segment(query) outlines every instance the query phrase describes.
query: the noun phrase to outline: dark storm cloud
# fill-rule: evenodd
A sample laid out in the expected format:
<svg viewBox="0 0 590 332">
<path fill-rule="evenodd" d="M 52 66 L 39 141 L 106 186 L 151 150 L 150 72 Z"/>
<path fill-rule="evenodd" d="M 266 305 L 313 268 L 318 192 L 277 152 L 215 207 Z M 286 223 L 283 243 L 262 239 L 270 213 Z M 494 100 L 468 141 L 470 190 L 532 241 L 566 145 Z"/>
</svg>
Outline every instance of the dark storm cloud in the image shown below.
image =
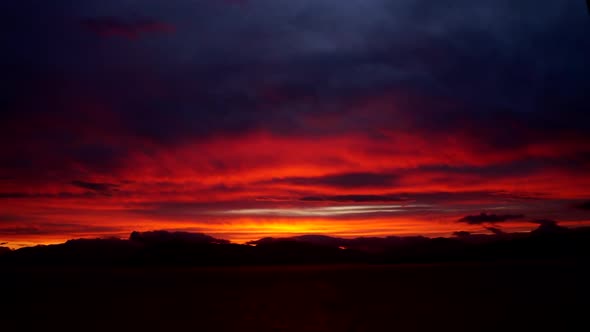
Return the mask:
<svg viewBox="0 0 590 332">
<path fill-rule="evenodd" d="M 485 227 L 485 229 L 491 232 L 495 235 L 501 236 L 502 235 L 506 235 L 507 233 L 501 229 L 497 227 Z"/>
<path fill-rule="evenodd" d="M 123 93 L 110 92 L 106 97 L 121 116 L 127 130 L 161 140 L 168 140 L 215 131 L 247 130 L 263 126 L 275 130 L 305 131 L 299 116 L 339 109 L 350 101 L 367 98 L 401 88 L 411 91 L 421 98 L 453 98 L 463 106 L 430 111 L 414 100 L 407 106 L 420 108 L 414 125 L 431 130 L 466 129 L 465 122 L 485 131 L 484 138 L 496 145 L 512 145 L 529 140 L 528 133 L 512 130 L 511 126 L 523 122 L 536 127 L 558 119 L 552 126 L 581 126 L 581 122 L 563 122 L 553 109 L 543 116 L 530 116 L 530 110 L 553 106 L 578 117 L 587 118 L 582 111 L 566 106 L 582 96 L 583 86 L 589 82 L 582 61 L 590 50 L 589 43 L 582 32 L 587 20 L 576 17 L 576 4 L 532 1 L 512 2 L 453 1 L 449 6 L 425 1 L 370 1 L 347 3 L 331 1 L 258 1 L 238 10 L 212 1 L 194 1 L 176 0 L 173 6 L 163 6 L 161 2 L 146 1 L 136 8 L 115 1 L 85 2 L 56 1 L 51 4 L 38 4 L 37 11 L 16 11 L 17 15 L 39 15 L 42 22 L 65 17 L 83 22 L 94 30 L 133 36 L 168 26 L 156 22 L 182 27 L 166 41 L 157 41 L 132 48 L 90 43 L 74 32 L 64 33 L 55 24 L 36 39 L 30 34 L 26 47 L 33 47 L 45 40 L 61 41 L 44 54 L 44 58 L 30 59 L 38 66 L 66 69 L 62 74 L 93 90 L 103 89 L 101 80 L 122 88 Z M 281 100 L 270 109 L 260 102 L 260 89 L 266 85 L 295 97 Z M 341 129 L 369 129 L 376 124 L 394 124 L 394 116 L 360 122 L 354 113 Z M 122 64 L 138 68 L 138 72 L 121 73 Z M 160 90 L 153 94 L 146 93 L 146 82 Z M 559 91 L 558 98 L 545 96 L 545 91 Z M 314 96 L 310 102 L 304 102 L 301 96 Z M 138 15 L 154 18 L 149 20 L 136 19 Z M 503 109 L 504 119 L 495 115 Z M 539 102 L 544 98 L 554 98 L 546 103 Z M 528 14 L 533 7 L 536 15 Z M 568 52 L 575 46 L 577 53 Z"/>
<path fill-rule="evenodd" d="M 1 101 L 0 130 L 3 134 L 1 168 L 21 179 L 69 174 L 67 179 L 85 179 L 86 173 L 112 174 L 136 152 L 150 156 L 156 151 L 214 136 L 235 136 L 257 130 L 295 137 L 309 137 L 360 132 L 380 140 L 380 130 L 404 130 L 428 139 L 450 134 L 472 145 L 484 157 L 493 152 L 510 152 L 536 142 L 567 142 L 554 149 L 590 141 L 588 86 L 590 82 L 590 40 L 587 35 L 589 24 L 581 1 L 483 1 L 459 0 L 435 3 L 425 0 L 316 1 L 260 0 L 238 8 L 221 1 L 82 1 L 58 0 L 49 2 L 4 1 L 1 5 L 10 28 L 3 64 L 5 81 L 10 82 Z M 297 177 L 274 180 L 274 183 L 341 188 L 395 187 L 398 177 L 364 172 L 311 178 Z M 415 172 L 479 175 L 494 179 L 523 175 L 555 164 L 547 159 L 484 167 L 448 165 L 419 168 Z M 362 195 L 318 196 L 312 193 L 302 199 L 359 202 L 395 201 L 395 197 Z M 569 158 L 559 166 L 566 170 L 588 168 L 588 153 L 563 151 Z M 111 190 L 91 183 L 71 183 L 89 191 L 88 196 Z M 0 198 L 29 198 L 46 194 L 0 193 Z M 313 119 L 333 116 L 337 120 L 328 125 L 314 124 Z M 93 38 L 89 32 L 122 38 Z M 137 38 L 132 44 L 124 38 Z M 432 199 L 445 195 L 432 193 Z"/>
<path fill-rule="evenodd" d="M 70 199 L 83 198 L 87 199 L 96 198 L 103 198 L 106 196 L 110 196 L 116 193 L 120 193 L 120 190 L 115 187 L 108 190 L 96 190 L 79 186 L 74 184 L 74 186 L 81 188 L 89 190 L 85 192 L 76 192 L 62 191 L 57 193 L 43 192 L 10 192 L 0 193 L 0 199 L 28 199 L 49 198 Z"/>
<path fill-rule="evenodd" d="M 472 215 L 466 216 L 458 220 L 458 222 L 461 222 L 474 225 L 479 224 L 492 223 L 496 223 L 505 222 L 511 220 L 520 219 L 524 218 L 524 215 L 518 214 L 510 214 L 500 215 L 482 213 L 478 215 Z"/>
<path fill-rule="evenodd" d="M 532 221 L 532 222 L 539 225 L 539 227 L 533 231 L 533 233 L 542 234 L 555 233 L 564 232 L 568 230 L 568 228 L 559 225 L 557 221 L 546 219 L 540 219 Z"/>
<path fill-rule="evenodd" d="M 498 179 L 506 177 L 523 176 L 536 172 L 550 165 L 557 167 L 562 166 L 560 163 L 561 159 L 538 158 L 534 159 L 530 158 L 529 159 L 519 160 L 512 162 L 481 166 L 442 165 L 431 165 L 418 167 L 411 170 L 417 173 L 430 172 L 451 175 L 463 174 L 464 175 L 476 175 L 484 177 L 487 179 Z"/>
<path fill-rule="evenodd" d="M 584 210 L 590 210 L 590 201 L 588 201 L 575 205 L 576 208 Z"/>
<path fill-rule="evenodd" d="M 0 193 L 0 199 L 3 198 L 9 199 L 14 198 L 26 198 L 31 197 L 31 195 L 27 193 L 11 192 L 7 192 L 5 193 Z"/>
<path fill-rule="evenodd" d="M 394 186 L 397 179 L 397 176 L 389 174 L 365 173 L 348 173 L 346 174 L 329 175 L 317 177 L 293 177 L 281 179 L 274 179 L 269 182 L 273 183 L 284 184 L 289 184 L 301 186 L 325 186 L 337 188 L 351 188 L 374 187 L 390 187 Z M 371 197 L 364 197 L 369 199 Z"/>
<path fill-rule="evenodd" d="M 112 192 L 120 190 L 118 189 L 120 185 L 109 183 L 89 182 L 85 181 L 75 180 L 77 181 L 72 181 L 71 184 L 77 187 L 90 190 L 96 192 L 104 194 L 112 194 Z"/>
<path fill-rule="evenodd" d="M 113 17 L 103 17 L 99 18 L 89 18 L 81 21 L 82 26 L 92 32 L 102 37 L 121 37 L 133 40 L 151 34 L 171 33 L 176 31 L 175 30 L 174 26 L 162 22 L 158 22 L 150 19 L 145 19 L 129 22 L 125 22 Z"/>
<path fill-rule="evenodd" d="M 409 199 L 395 195 L 325 195 L 323 196 L 307 196 L 300 198 L 301 201 L 308 202 L 372 202 L 405 202 Z"/>
<path fill-rule="evenodd" d="M 94 198 L 105 195 L 105 193 L 95 192 L 88 191 L 90 192 L 79 193 L 67 192 L 51 193 L 39 192 L 35 193 L 27 192 L 12 192 L 0 193 L 0 199 L 25 199 L 48 198 L 53 198 L 66 199 L 73 198 L 71 199 L 80 198 Z"/>
</svg>

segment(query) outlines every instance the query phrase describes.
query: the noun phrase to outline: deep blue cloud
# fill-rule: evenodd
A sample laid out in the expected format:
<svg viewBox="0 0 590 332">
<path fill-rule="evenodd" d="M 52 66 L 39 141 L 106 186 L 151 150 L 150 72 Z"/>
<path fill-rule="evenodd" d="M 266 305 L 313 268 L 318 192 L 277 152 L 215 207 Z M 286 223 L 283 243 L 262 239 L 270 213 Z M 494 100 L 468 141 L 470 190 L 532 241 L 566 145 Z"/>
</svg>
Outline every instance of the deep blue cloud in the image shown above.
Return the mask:
<svg viewBox="0 0 590 332">
<path fill-rule="evenodd" d="M 216 134 L 234 134 L 262 129 L 281 134 L 325 135 L 356 130 L 373 135 L 376 129 L 404 129 L 424 134 L 445 132 L 460 133 L 485 149 L 511 150 L 534 142 L 564 139 L 589 142 L 589 98 L 586 92 L 590 84 L 590 39 L 586 38 L 590 24 L 582 1 L 477 1 L 459 0 L 441 3 L 423 0 L 305 1 L 259 0 L 236 6 L 224 1 L 85 1 L 61 0 L 49 2 L 6 1 L 1 5 L 5 23 L 10 27 L 3 56 L 3 71 L 9 84 L 3 97 L 0 130 L 13 141 L 1 143 L 5 152 L 0 158 L 4 169 L 37 172 L 40 164 L 49 169 L 62 168 L 64 159 L 79 163 L 106 174 L 123 162 L 130 150 L 150 147 L 120 141 L 133 136 L 167 146 Z M 312 128 L 301 118 L 336 114 L 356 103 L 392 94 L 397 98 L 395 115 L 387 109 L 368 116 L 362 112 L 348 111 L 341 121 L 327 128 Z M 95 33 L 105 22 L 142 37 L 132 41 L 122 38 L 103 38 Z M 572 156 L 563 167 L 588 166 L 590 158 L 585 154 Z M 73 141 L 90 128 L 99 131 L 95 139 L 72 145 Z M 174 27 L 174 33 L 142 33 L 156 26 Z M 42 141 L 43 151 L 25 149 Z M 102 138 L 112 136 L 117 145 Z M 497 172 L 516 172 L 508 167 Z"/>
</svg>

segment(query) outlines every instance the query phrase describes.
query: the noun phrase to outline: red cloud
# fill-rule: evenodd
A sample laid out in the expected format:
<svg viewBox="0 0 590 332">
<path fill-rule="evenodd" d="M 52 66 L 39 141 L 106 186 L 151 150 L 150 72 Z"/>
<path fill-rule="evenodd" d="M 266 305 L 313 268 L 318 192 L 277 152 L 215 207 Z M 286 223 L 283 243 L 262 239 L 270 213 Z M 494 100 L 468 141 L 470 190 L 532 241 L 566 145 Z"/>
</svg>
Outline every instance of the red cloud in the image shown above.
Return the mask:
<svg viewBox="0 0 590 332">
<path fill-rule="evenodd" d="M 567 212 L 563 215 L 535 215 L 531 212 L 567 209 L 576 201 L 589 197 L 590 180 L 580 167 L 573 167 L 566 159 L 587 151 L 586 141 L 559 135 L 540 138 L 509 147 L 486 144 L 486 135 L 462 126 L 452 131 L 434 131 L 415 125 L 416 119 L 401 110 L 409 108 L 395 98 L 373 98 L 365 103 L 351 105 L 346 117 L 323 113 L 305 118 L 306 129 L 321 129 L 307 133 L 290 132 L 279 134 L 274 130 L 252 129 L 230 134 L 221 130 L 206 136 L 168 142 L 162 142 L 133 134 L 109 107 L 92 99 L 62 102 L 62 106 L 77 111 L 30 120 L 29 126 L 12 133 L 17 137 L 22 130 L 53 130 L 73 133 L 77 140 L 69 142 L 31 141 L 21 146 L 5 140 L 5 153 L 25 149 L 41 169 L 26 173 L 22 166 L 10 172 L 11 178 L 0 179 L 0 197 L 3 208 L 1 239 L 31 244 L 65 240 L 72 237 L 126 234 L 134 229 L 185 229 L 237 240 L 251 240 L 264 235 L 319 233 L 352 236 L 364 235 L 415 234 L 447 235 L 457 230 L 456 220 L 475 210 L 488 211 L 495 207 L 512 208 L 511 212 L 538 218 L 550 217 L 573 222 L 587 219 L 580 211 Z M 510 199 L 502 195 L 479 197 L 475 193 L 541 193 L 544 199 L 533 200 Z M 375 129 L 371 134 L 344 120 L 358 118 L 359 114 L 381 121 L 370 125 Z M 453 202 L 421 199 L 428 194 L 462 194 Z M 507 231 L 530 230 L 533 226 L 526 222 L 516 220 L 505 223 Z M 270 93 L 265 95 L 270 105 L 291 98 L 288 94 Z M 58 223 L 111 227 L 106 229 L 57 227 Z M 481 225 L 467 225 L 467 231 L 482 231 Z M 385 121 L 395 114 L 395 123 Z M 281 208 L 289 213 L 277 216 Z M 309 209 L 320 216 L 310 217 Z M 369 213 L 368 205 L 377 207 Z M 281 198 L 261 200 L 260 197 Z"/>
</svg>

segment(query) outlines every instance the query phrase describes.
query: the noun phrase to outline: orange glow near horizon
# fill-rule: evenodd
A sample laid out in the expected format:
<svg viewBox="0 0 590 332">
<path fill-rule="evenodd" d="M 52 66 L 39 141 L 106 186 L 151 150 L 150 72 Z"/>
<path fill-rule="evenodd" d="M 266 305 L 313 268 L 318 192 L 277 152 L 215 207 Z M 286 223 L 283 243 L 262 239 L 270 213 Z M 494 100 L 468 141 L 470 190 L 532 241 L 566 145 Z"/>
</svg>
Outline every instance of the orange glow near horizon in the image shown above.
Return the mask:
<svg viewBox="0 0 590 332">
<path fill-rule="evenodd" d="M 488 232 L 484 227 L 456 223 L 461 217 L 486 211 L 502 214 L 524 214 L 530 219 L 553 218 L 566 222 L 583 223 L 588 217 L 570 206 L 590 196 L 590 179 L 580 170 L 563 169 L 557 166 L 532 168 L 523 173 L 502 171 L 506 166 L 525 158 L 545 158 L 583 151 L 584 147 L 566 141 L 560 151 L 555 142 L 535 144 L 508 151 L 487 151 L 483 156 L 476 143 L 443 134 L 429 139 L 414 133 L 382 131 L 380 139 L 358 134 L 324 136 L 315 138 L 283 136 L 261 132 L 225 137 L 219 136 L 166 148 L 153 143 L 131 152 L 126 163 L 108 173 L 97 174 L 76 164 L 76 173 L 89 175 L 26 181 L 2 180 L 0 191 L 3 206 L 0 242 L 10 246 L 54 243 L 78 237 L 127 236 L 133 230 L 144 231 L 162 229 L 200 232 L 238 242 L 244 242 L 267 236 L 322 234 L 347 237 L 401 235 L 449 236 L 455 231 Z M 510 232 L 534 229 L 534 223 L 501 223 Z"/>
<path fill-rule="evenodd" d="M 367 219 L 356 219 L 336 220 L 332 218 L 293 218 L 259 217 L 237 217 L 232 219 L 200 222 L 186 221 L 163 222 L 158 220 L 148 219 L 139 219 L 131 224 L 124 222 L 114 224 L 116 231 L 95 231 L 81 232 L 61 227 L 61 233 L 49 234 L 21 234 L 3 235 L 2 241 L 5 246 L 15 249 L 26 246 L 58 244 L 72 239 L 83 238 L 107 238 L 112 237 L 126 239 L 132 231 L 143 231 L 160 230 L 194 232 L 203 233 L 211 236 L 241 244 L 265 237 L 285 237 L 312 234 L 317 235 L 324 235 L 347 238 L 366 237 L 407 236 L 450 237 L 455 231 L 459 230 L 485 234 L 491 233 L 481 225 L 457 225 L 454 218 L 435 218 L 431 217 L 421 218 L 403 217 L 399 218 L 385 217 L 378 217 Z M 505 222 L 498 226 L 505 232 L 527 232 L 537 228 L 534 224 L 524 221 Z M 590 226 L 590 220 L 560 222 L 561 225 L 572 228 Z M 88 224 L 95 225 L 96 221 L 87 220 Z"/>
</svg>

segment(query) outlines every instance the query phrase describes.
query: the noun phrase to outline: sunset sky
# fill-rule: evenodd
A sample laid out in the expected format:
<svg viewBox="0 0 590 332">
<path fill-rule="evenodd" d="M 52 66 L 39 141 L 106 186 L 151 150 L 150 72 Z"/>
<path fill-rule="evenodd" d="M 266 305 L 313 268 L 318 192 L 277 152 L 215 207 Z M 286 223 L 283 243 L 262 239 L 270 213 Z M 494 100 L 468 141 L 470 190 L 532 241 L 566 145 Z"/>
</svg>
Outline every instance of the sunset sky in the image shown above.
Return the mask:
<svg viewBox="0 0 590 332">
<path fill-rule="evenodd" d="M 2 84 L 0 123 L 0 245 L 13 247 L 60 242 L 79 237 L 128 236 L 129 232 L 160 229 L 199 232 L 238 242 L 292 234 L 326 234 L 346 237 L 398 235 L 450 236 L 453 232 L 528 231 L 538 226 L 534 221 L 547 218 L 571 227 L 590 225 L 590 21 L 584 1 L 526 0 L 341 0 L 75 0 L 29 1 L 11 0 L 0 3 L 3 16 Z"/>
</svg>

